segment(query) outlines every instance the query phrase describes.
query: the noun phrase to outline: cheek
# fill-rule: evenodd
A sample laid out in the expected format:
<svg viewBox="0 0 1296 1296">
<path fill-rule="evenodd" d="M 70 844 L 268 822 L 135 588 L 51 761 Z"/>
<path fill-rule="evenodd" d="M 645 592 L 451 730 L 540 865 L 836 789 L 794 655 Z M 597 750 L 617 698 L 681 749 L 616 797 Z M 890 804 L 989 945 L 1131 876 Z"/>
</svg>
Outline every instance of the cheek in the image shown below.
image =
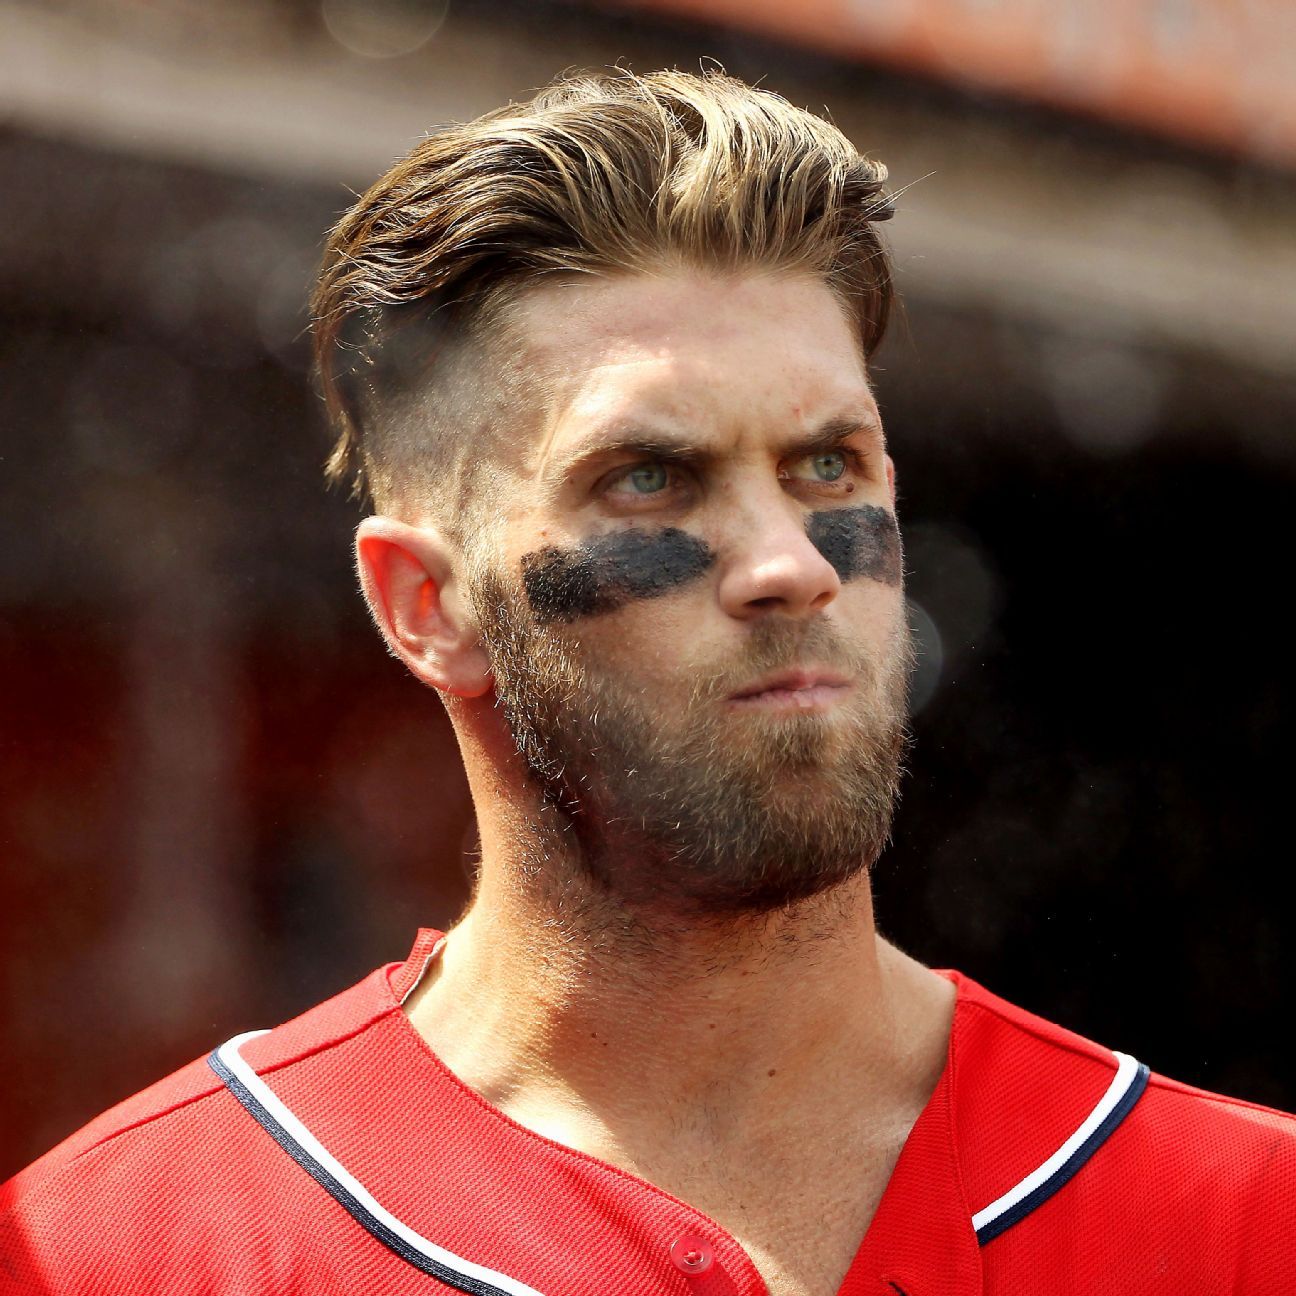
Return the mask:
<svg viewBox="0 0 1296 1296">
<path fill-rule="evenodd" d="M 637 600 L 657 599 L 697 580 L 714 564 L 715 554 L 701 539 L 677 528 L 668 528 L 654 533 L 633 529 L 611 533 L 570 548 L 550 546 L 524 555 L 521 562 L 523 588 L 535 618 L 543 624 L 566 623 L 611 612 Z"/>
<path fill-rule="evenodd" d="M 871 505 L 823 511 L 812 513 L 805 528 L 812 543 L 834 568 L 843 582 L 862 576 L 892 586 L 900 586 L 902 578 L 901 544 L 895 516 L 887 509 Z"/>
</svg>

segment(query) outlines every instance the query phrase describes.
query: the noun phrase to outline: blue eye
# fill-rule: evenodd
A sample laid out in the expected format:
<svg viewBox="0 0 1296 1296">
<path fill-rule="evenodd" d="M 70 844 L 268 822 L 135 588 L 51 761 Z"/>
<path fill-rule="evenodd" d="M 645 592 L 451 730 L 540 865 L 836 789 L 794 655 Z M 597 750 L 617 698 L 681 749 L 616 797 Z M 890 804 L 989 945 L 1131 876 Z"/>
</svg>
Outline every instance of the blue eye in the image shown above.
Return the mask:
<svg viewBox="0 0 1296 1296">
<path fill-rule="evenodd" d="M 637 494 L 652 494 L 666 489 L 669 484 L 669 473 L 665 465 L 658 463 L 654 464 L 650 463 L 637 466 L 628 472 L 625 479 Z"/>
<path fill-rule="evenodd" d="M 814 456 L 812 461 L 815 474 L 821 481 L 836 481 L 842 476 L 847 466 L 845 455 L 839 451 L 833 451 L 820 454 Z"/>
</svg>

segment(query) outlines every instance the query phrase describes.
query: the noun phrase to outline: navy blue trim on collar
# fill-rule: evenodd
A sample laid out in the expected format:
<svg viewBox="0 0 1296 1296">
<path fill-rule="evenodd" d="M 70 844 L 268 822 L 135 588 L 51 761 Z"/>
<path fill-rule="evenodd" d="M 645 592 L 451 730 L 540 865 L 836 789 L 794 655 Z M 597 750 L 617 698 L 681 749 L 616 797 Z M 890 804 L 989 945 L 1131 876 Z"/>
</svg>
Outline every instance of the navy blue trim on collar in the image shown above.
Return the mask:
<svg viewBox="0 0 1296 1296">
<path fill-rule="evenodd" d="M 410 1265 L 448 1287 L 471 1296 L 512 1296 L 508 1292 L 473 1275 L 460 1272 L 417 1250 L 368 1209 L 334 1174 L 297 1141 L 221 1058 L 217 1050 L 208 1057 L 209 1065 L 237 1100 L 295 1162 L 300 1166 L 372 1236 Z"/>
<path fill-rule="evenodd" d="M 976 1230 L 978 1243 L 984 1246 L 1036 1209 L 1068 1183 L 1091 1158 L 1131 1111 L 1147 1087 L 1150 1068 L 1139 1062 L 1136 1072 L 1125 1091 L 1104 1119 L 1061 1165 L 1043 1182 L 1012 1206 Z"/>
</svg>

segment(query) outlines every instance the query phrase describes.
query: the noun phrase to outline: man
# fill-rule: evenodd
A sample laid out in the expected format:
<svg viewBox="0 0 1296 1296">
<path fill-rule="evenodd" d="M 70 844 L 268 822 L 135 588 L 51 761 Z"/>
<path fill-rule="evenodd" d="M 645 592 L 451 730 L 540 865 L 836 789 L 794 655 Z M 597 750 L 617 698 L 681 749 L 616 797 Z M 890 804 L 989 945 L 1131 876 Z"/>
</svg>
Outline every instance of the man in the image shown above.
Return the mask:
<svg viewBox="0 0 1296 1296">
<path fill-rule="evenodd" d="M 446 936 L 422 932 L 409 958 L 278 1029 L 241 1036 L 90 1125 L 9 1185 L 0 1226 L 1 1292 L 678 1294 L 1272 1293 L 1296 1291 L 1296 1120 L 1191 1089 L 1005 1003 L 958 973 L 930 971 L 875 935 L 868 872 L 886 840 L 904 741 L 908 648 L 892 467 L 867 369 L 891 304 L 886 255 L 874 226 L 890 214 L 884 172 L 821 120 L 724 76 L 616 74 L 561 81 L 532 100 L 427 139 L 367 193 L 332 234 L 315 302 L 319 372 L 340 436 L 330 471 L 355 474 L 376 505 L 356 536 L 363 592 L 390 650 L 443 697 L 462 749 L 481 833 L 481 872 L 470 909 Z"/>
</svg>

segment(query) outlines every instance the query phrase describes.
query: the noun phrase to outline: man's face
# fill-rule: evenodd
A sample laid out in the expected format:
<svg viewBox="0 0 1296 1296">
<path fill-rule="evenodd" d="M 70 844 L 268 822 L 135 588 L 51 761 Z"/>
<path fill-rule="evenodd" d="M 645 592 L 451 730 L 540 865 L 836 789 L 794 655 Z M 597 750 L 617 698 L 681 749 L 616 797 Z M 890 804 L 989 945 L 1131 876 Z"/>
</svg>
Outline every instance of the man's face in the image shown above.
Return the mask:
<svg viewBox="0 0 1296 1296">
<path fill-rule="evenodd" d="M 769 909 L 823 891 L 873 863 L 886 837 L 902 748 L 909 654 L 892 481 L 877 409 L 846 315 L 826 287 L 810 278 L 760 275 L 732 278 L 684 272 L 550 285 L 524 297 L 514 316 L 523 357 L 546 399 L 531 423 L 511 432 L 503 520 L 492 560 L 472 585 L 505 719 L 559 829 L 585 873 L 628 903 L 715 912 Z"/>
</svg>

